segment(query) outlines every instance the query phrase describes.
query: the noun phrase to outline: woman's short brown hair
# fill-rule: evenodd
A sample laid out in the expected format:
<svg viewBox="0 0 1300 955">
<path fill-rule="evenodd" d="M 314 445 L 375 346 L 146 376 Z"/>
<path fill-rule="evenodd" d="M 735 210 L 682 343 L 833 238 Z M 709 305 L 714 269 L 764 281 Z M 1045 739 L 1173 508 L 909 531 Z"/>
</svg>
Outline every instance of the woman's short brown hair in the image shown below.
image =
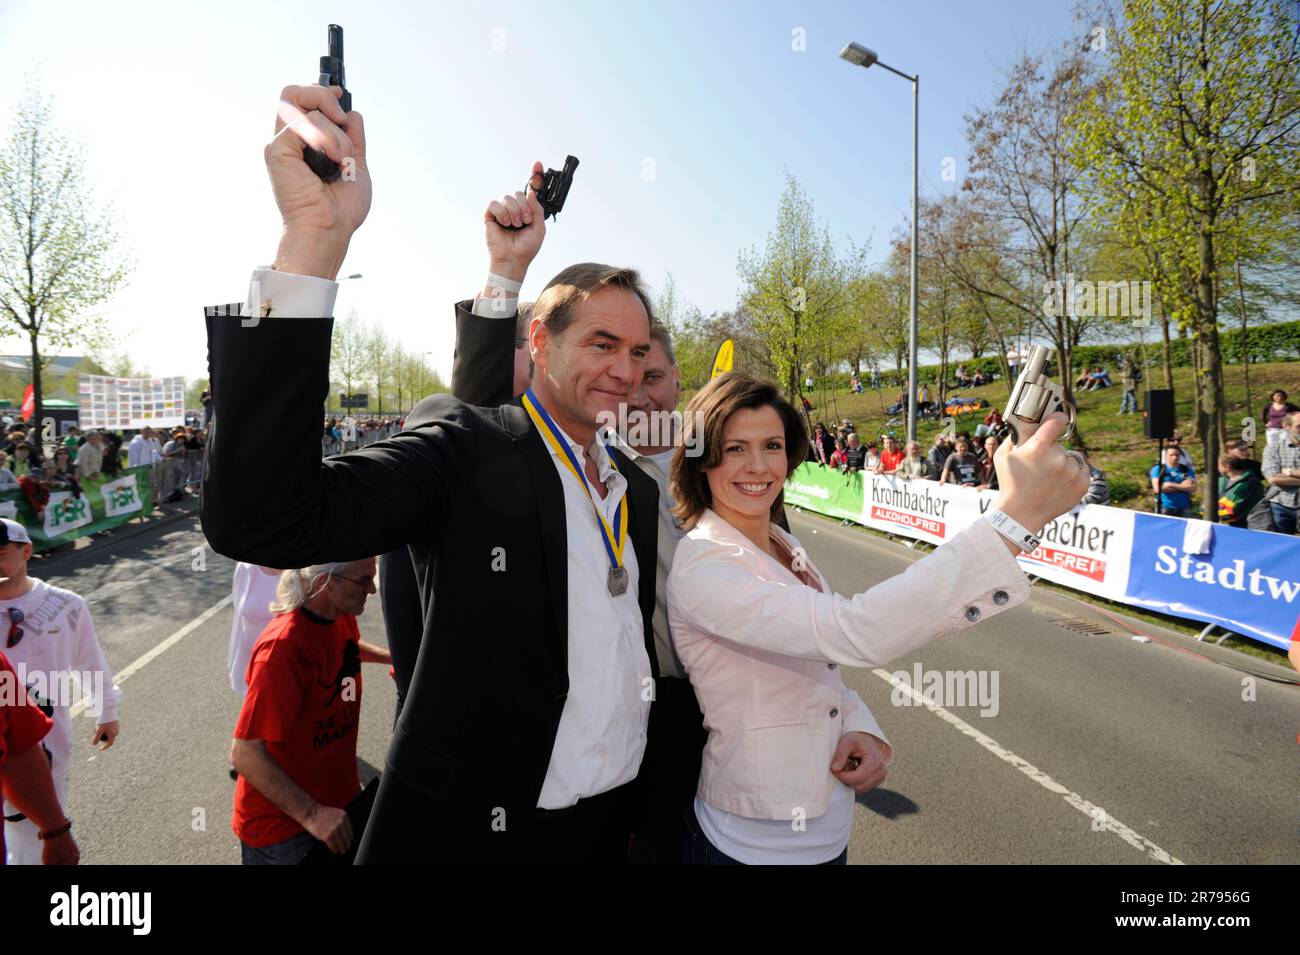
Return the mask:
<svg viewBox="0 0 1300 955">
<path fill-rule="evenodd" d="M 783 425 L 788 476 L 806 459 L 809 445 L 802 419 L 792 405 L 783 399 L 775 384 L 733 371 L 713 379 L 692 398 L 684 412 L 683 440 L 673 456 L 670 488 L 675 504 L 673 512 L 686 530 L 693 528 L 706 509 L 713 505 L 706 472 L 718 466 L 722 459 L 726 423 L 738 410 L 771 407 L 778 413 Z M 771 520 L 778 521 L 783 509 L 783 490 L 772 503 Z"/>
</svg>

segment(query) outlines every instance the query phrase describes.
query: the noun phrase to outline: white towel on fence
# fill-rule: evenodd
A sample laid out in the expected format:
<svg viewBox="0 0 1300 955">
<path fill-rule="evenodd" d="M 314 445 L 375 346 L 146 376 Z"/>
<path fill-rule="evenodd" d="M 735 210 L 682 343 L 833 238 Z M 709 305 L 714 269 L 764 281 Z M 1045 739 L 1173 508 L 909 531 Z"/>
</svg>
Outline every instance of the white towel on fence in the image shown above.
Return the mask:
<svg viewBox="0 0 1300 955">
<path fill-rule="evenodd" d="M 1213 541 L 1213 531 L 1214 525 L 1209 521 L 1188 519 L 1185 523 L 1183 546 L 1183 552 L 1190 554 L 1202 555 L 1210 552 Z"/>
</svg>

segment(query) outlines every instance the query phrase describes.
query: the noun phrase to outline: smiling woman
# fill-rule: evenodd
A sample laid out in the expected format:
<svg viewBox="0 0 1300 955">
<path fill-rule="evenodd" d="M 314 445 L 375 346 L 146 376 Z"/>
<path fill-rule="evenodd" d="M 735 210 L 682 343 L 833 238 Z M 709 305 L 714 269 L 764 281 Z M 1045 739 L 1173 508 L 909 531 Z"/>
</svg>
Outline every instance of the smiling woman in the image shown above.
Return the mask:
<svg viewBox="0 0 1300 955">
<path fill-rule="evenodd" d="M 677 547 L 667 585 L 671 637 L 700 703 L 708 733 L 695 804 L 687 816 L 684 861 L 703 864 L 844 864 L 855 798 L 883 781 L 892 750 L 866 704 L 842 681 L 838 665 L 876 666 L 939 636 L 1015 605 L 1029 594 L 1025 575 L 993 526 L 983 520 L 893 579 L 851 599 L 835 594 L 794 537 L 777 526 L 784 480 L 806 456 L 807 440 L 799 415 L 770 383 L 732 372 L 713 380 L 695 396 L 685 412 L 686 439 L 673 459 L 672 488 L 677 517 L 689 531 Z"/>
</svg>

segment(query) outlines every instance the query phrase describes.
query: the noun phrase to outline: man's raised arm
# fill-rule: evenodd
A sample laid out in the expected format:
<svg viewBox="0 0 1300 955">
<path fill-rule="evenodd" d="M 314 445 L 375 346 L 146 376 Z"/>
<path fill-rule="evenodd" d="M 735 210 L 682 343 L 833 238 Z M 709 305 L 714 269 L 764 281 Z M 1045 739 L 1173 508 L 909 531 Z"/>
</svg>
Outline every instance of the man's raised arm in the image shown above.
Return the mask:
<svg viewBox="0 0 1300 955">
<path fill-rule="evenodd" d="M 274 138 L 263 153 L 284 227 L 273 267 L 255 271 L 247 304 L 238 309 L 208 309 L 209 362 L 213 408 L 201 510 L 204 532 L 215 550 L 234 558 L 269 566 L 293 567 L 372 556 L 409 542 L 414 531 L 424 536 L 439 522 L 449 499 L 462 487 L 473 445 L 465 423 L 468 411 L 446 397 L 426 399 L 411 415 L 404 433 L 342 457 L 320 460 L 321 414 L 328 392 L 334 282 L 354 233 L 367 216 L 372 198 L 362 116 L 341 110 L 338 87 L 290 86 L 282 91 Z M 340 180 L 323 183 L 303 160 L 304 144 L 323 151 L 343 169 Z"/>
<path fill-rule="evenodd" d="M 509 402 L 520 389 L 516 365 L 520 349 L 529 350 L 530 345 L 516 342 L 519 292 L 528 270 L 545 238 L 544 214 L 535 193 L 543 183 L 543 165 L 535 161 L 527 189 L 489 202 L 483 216 L 489 264 L 487 282 L 472 302 L 458 302 L 456 308 L 456 343 L 450 393 L 470 404 L 490 407 Z"/>
</svg>

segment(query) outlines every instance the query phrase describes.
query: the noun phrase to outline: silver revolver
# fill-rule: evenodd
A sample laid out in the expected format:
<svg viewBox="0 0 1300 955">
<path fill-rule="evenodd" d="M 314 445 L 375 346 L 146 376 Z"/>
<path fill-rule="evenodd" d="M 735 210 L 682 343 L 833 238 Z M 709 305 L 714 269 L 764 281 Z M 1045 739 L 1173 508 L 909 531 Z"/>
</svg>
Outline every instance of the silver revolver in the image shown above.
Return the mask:
<svg viewBox="0 0 1300 955">
<path fill-rule="evenodd" d="M 1051 350 L 1041 345 L 1032 345 L 1007 403 L 1002 431 L 998 436 L 1001 441 L 1009 434 L 1013 444 L 1019 444 L 1033 434 L 1046 417 L 1057 411 L 1066 414 L 1068 424 L 1061 438 L 1066 439 L 1072 434 L 1076 419 L 1076 408 L 1064 399 L 1063 388 L 1044 373 Z"/>
</svg>

